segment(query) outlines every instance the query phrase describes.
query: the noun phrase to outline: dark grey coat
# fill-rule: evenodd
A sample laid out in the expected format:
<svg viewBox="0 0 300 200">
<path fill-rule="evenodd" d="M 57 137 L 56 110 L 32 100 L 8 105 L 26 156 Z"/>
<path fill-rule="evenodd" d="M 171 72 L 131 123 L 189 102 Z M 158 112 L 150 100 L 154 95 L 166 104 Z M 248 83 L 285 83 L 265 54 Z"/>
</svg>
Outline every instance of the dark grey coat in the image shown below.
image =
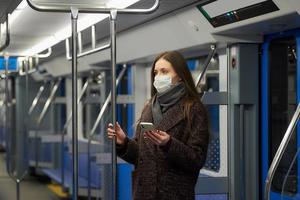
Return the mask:
<svg viewBox="0 0 300 200">
<path fill-rule="evenodd" d="M 183 106 L 183 100 L 180 100 L 179 102 L 167 110 L 163 115 L 163 120 L 155 128 L 166 132 L 172 137 L 167 149 L 159 147 L 143 137 L 138 125 L 134 139 L 128 139 L 126 144 L 117 148 L 117 152 L 120 157 L 129 163 L 134 164 L 135 168 L 132 174 L 133 200 L 191 200 L 195 199 L 194 189 L 200 170 L 205 162 L 209 137 L 207 116 L 203 105 L 199 103 L 194 103 L 191 110 L 192 113 L 191 128 L 188 128 L 187 122 L 184 117 Z M 153 122 L 152 116 L 151 105 L 147 104 L 144 109 L 141 116 L 141 122 Z"/>
</svg>

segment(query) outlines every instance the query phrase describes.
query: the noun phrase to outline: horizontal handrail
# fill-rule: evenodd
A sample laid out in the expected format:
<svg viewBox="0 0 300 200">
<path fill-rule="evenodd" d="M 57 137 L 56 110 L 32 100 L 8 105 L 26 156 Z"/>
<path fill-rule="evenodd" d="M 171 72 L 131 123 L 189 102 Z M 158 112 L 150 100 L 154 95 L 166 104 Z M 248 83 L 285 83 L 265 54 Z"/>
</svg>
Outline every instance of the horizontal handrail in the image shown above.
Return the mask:
<svg viewBox="0 0 300 200">
<path fill-rule="evenodd" d="M 61 78 L 57 80 L 51 91 L 50 95 L 47 100 L 39 117 L 37 122 L 39 125 L 45 116 L 46 112 L 47 112 L 49 107 L 55 96 L 57 90 L 58 90 L 61 80 Z"/>
<path fill-rule="evenodd" d="M 87 80 L 82 88 L 81 92 L 78 98 L 77 103 L 78 104 L 81 102 L 82 98 L 85 93 L 87 89 L 89 84 L 89 80 Z M 64 134 L 71 121 L 72 117 L 72 111 L 71 111 L 63 128 L 63 132 Z"/>
<path fill-rule="evenodd" d="M 41 58 L 45 58 L 49 57 L 52 53 L 52 48 L 51 47 L 47 49 L 49 50 L 45 53 L 43 54 L 38 54 L 34 55 L 34 57 Z"/>
<path fill-rule="evenodd" d="M 19 63 L 19 75 L 22 76 L 26 75 L 31 74 L 37 71 L 38 64 L 39 60 L 39 58 L 45 58 L 49 57 L 52 53 L 52 48 L 50 47 L 46 53 L 42 54 L 37 54 L 33 56 L 27 56 L 15 55 L 18 57 L 23 57 L 23 61 L 22 59 Z M 30 59 L 35 59 L 36 61 L 30 65 Z"/>
<path fill-rule="evenodd" d="M 82 52 L 77 55 L 77 58 L 83 57 L 94 53 L 99 52 L 103 50 L 107 49 L 111 47 L 111 44 L 109 43 L 107 44 L 106 44 L 102 46 L 95 48 L 91 50 L 85 51 L 87 52 Z M 72 58 L 70 54 L 70 46 L 68 37 L 65 41 L 66 49 L 66 56 L 67 60 L 71 60 Z M 79 38 L 82 35 L 78 35 Z M 92 43 L 93 45 L 93 40 Z M 80 44 L 79 45 L 80 47 Z"/>
<path fill-rule="evenodd" d="M 111 92 L 110 92 L 103 105 L 101 108 L 101 109 L 93 126 L 89 134 L 90 137 L 94 135 L 97 127 L 99 125 L 100 121 L 102 118 L 105 111 L 111 100 Z M 124 65 L 123 68 L 119 74 L 116 81 L 116 87 L 117 87 L 125 72 L 127 68 L 127 65 Z"/>
<path fill-rule="evenodd" d="M 270 195 L 271 185 L 275 172 L 286 149 L 293 133 L 299 119 L 300 113 L 300 103 L 299 103 L 295 112 L 289 125 L 283 138 L 270 166 L 265 183 L 265 191 L 264 198 L 265 200 L 269 200 L 270 199 Z"/>
<path fill-rule="evenodd" d="M 0 48 L 0 52 L 2 51 L 9 46 L 10 42 L 10 30 L 9 21 L 9 17 L 7 13 L 6 24 L 6 40 L 4 44 L 4 46 L 3 44 Z"/>
<path fill-rule="evenodd" d="M 37 105 L 38 102 L 44 90 L 47 83 L 46 82 L 42 85 L 41 85 L 36 96 L 35 97 L 32 103 L 28 112 L 29 116 L 30 115 Z"/>
<path fill-rule="evenodd" d="M 196 87 L 198 87 L 204 76 L 208 68 L 209 64 L 211 61 L 211 60 L 215 54 L 216 52 L 216 45 L 211 45 L 211 50 L 208 56 L 205 61 L 203 70 L 197 78 L 196 81 Z"/>
<path fill-rule="evenodd" d="M 123 9 L 111 8 L 107 8 L 103 7 L 106 5 L 102 4 L 97 4 L 91 5 L 93 4 L 78 3 L 68 4 L 70 3 L 54 2 L 34 2 L 31 0 L 27 0 L 28 5 L 33 9 L 38 11 L 45 12 L 71 12 L 71 8 L 77 8 L 79 12 L 90 13 L 105 13 L 109 14 L 111 10 L 117 10 L 118 13 L 130 13 L 135 14 L 133 13 L 139 14 L 150 13 L 154 11 L 158 8 L 160 0 L 155 0 L 155 2 L 153 6 L 149 8 L 145 9 L 129 9 L 127 8 Z"/>
</svg>

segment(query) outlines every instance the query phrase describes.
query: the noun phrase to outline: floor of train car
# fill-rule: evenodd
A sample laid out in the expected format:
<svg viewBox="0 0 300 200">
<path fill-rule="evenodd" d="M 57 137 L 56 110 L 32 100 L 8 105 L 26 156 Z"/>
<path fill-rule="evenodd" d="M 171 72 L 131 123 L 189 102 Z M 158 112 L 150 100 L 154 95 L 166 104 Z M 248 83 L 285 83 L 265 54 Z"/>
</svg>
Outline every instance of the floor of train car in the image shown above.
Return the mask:
<svg viewBox="0 0 300 200">
<path fill-rule="evenodd" d="M 57 196 L 48 188 L 47 184 L 49 184 L 49 182 L 42 181 L 35 177 L 28 176 L 24 177 L 26 178 L 21 182 L 20 193 L 20 200 L 63 200 Z M 16 199 L 16 185 L 14 181 L 9 177 L 6 171 L 5 160 L 5 153 L 0 153 L 0 200 L 12 200 Z"/>
</svg>

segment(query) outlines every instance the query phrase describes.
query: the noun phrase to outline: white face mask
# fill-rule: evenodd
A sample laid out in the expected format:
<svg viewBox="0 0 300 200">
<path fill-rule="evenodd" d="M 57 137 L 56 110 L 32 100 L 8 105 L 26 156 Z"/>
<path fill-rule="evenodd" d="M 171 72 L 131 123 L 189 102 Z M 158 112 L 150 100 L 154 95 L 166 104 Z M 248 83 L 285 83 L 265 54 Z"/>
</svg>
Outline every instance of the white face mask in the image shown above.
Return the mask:
<svg viewBox="0 0 300 200">
<path fill-rule="evenodd" d="M 157 75 L 156 77 L 155 75 L 153 86 L 154 84 L 154 86 L 158 92 L 159 93 L 161 93 L 165 91 L 170 88 L 171 88 L 172 84 L 172 77 L 168 75 Z"/>
</svg>

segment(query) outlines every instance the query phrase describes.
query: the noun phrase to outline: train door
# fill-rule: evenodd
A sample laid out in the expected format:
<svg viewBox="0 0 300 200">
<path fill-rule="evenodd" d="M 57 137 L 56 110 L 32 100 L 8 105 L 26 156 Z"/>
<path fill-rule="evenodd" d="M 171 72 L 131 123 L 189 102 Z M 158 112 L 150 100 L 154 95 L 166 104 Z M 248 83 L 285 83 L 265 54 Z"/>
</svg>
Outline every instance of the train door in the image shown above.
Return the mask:
<svg viewBox="0 0 300 200">
<path fill-rule="evenodd" d="M 271 35 L 266 37 L 262 48 L 261 95 L 261 130 L 262 128 L 261 148 L 262 188 L 264 192 L 265 181 L 269 167 L 280 144 L 300 100 L 300 63 L 299 59 L 300 53 L 300 29 L 288 32 Z M 275 173 L 271 186 L 270 200 L 289 200 L 300 199 L 300 184 L 299 179 L 300 167 L 299 150 L 300 144 L 299 135 L 300 131 L 298 126 L 293 135 Z"/>
</svg>

